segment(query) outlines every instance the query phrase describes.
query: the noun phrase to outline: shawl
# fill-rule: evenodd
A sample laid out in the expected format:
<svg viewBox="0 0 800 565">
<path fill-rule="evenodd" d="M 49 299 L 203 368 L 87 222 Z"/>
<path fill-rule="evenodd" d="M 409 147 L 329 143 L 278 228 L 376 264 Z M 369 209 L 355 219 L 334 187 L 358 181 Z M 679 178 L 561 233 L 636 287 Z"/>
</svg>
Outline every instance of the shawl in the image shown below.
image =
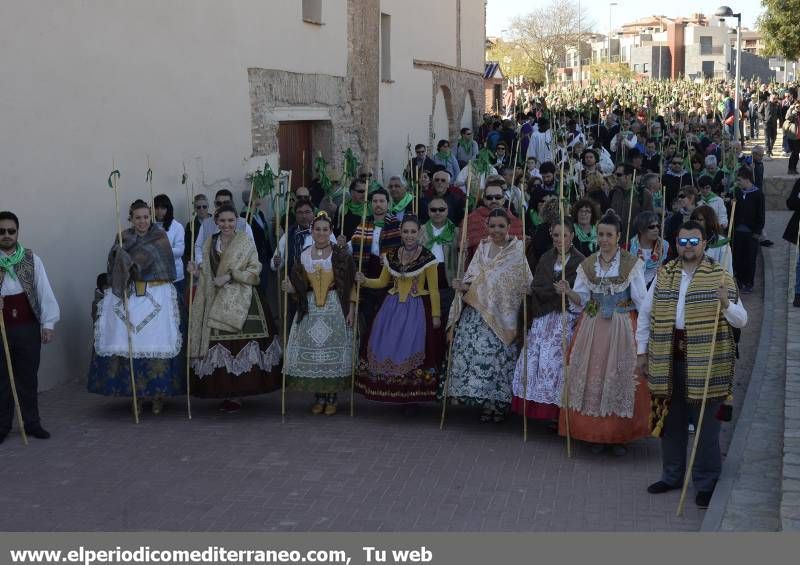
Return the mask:
<svg viewBox="0 0 800 565">
<path fill-rule="evenodd" d="M 540 257 L 533 276 L 531 307 L 529 312 L 531 320 L 561 309 L 561 295 L 554 290 L 554 282 L 561 279 L 560 274 L 555 274 L 555 265 L 560 252 L 556 248 L 551 248 Z M 578 250 L 571 246 L 567 251 L 568 255 L 565 277 L 571 287 L 574 286 L 578 267 L 585 258 Z"/>
<path fill-rule="evenodd" d="M 712 334 L 718 302 L 716 290 L 721 281 L 728 289 L 729 301 L 738 301 L 738 291 L 733 279 L 724 267 L 706 256 L 696 270 L 686 294 L 684 312 L 687 347 L 686 357 L 687 369 L 687 397 L 690 402 L 698 402 L 702 400 L 705 379 L 711 348 Z M 676 259 L 664 266 L 657 276 L 651 315 L 651 328 L 648 349 L 648 376 L 651 393 L 654 397 L 669 400 L 673 391 L 672 359 L 672 345 L 676 311 L 682 274 L 682 260 Z M 731 327 L 720 312 L 707 399 L 725 399 L 731 394 L 734 368 L 735 349 Z"/>
<path fill-rule="evenodd" d="M 16 272 L 0 269 L 0 288 L 1 290 L 6 273 L 11 278 L 13 273 L 19 282 L 28 301 L 35 315 L 37 320 L 41 320 L 41 306 L 36 289 L 36 284 L 35 261 L 33 252 L 29 249 L 25 249 L 18 243 L 18 250 L 23 249 L 22 254 L 20 259 L 13 264 L 17 267 Z M 0 256 L 5 255 L 0 252 Z"/>
<path fill-rule="evenodd" d="M 229 245 L 219 257 L 219 262 L 215 270 L 213 266 L 212 253 L 216 253 L 215 247 L 219 234 L 207 239 L 203 246 L 203 259 L 197 291 L 192 306 L 194 310 L 190 330 L 192 349 L 190 353 L 192 357 L 204 357 L 209 347 L 211 328 L 231 332 L 240 331 L 244 326 L 253 297 L 254 287 L 259 284 L 261 268 L 255 245 L 245 232 L 236 232 Z M 215 287 L 213 278 L 229 272 L 232 278 L 229 283 L 221 287 Z"/>
<path fill-rule="evenodd" d="M 481 241 L 464 277 L 464 283 L 470 283 L 470 288 L 462 299 L 480 313 L 484 321 L 506 345 L 511 345 L 517 334 L 517 319 L 519 309 L 533 278 L 524 251 L 524 243 L 514 237 L 494 258 L 490 258 L 491 242 L 488 238 Z M 461 307 L 459 300 L 454 302 L 451 308 L 449 325 L 460 317 Z"/>
<path fill-rule="evenodd" d="M 393 277 L 398 278 L 414 278 L 418 276 L 430 266 L 437 264 L 437 260 L 431 251 L 423 247 L 418 257 L 413 261 L 407 265 L 403 265 L 400 259 L 399 254 L 400 249 L 396 248 L 389 250 L 383 257 L 383 263 Z"/>
<path fill-rule="evenodd" d="M 640 246 L 639 238 L 638 235 L 632 238 L 630 242 L 630 252 L 631 254 L 639 257 L 645 264 L 645 271 L 651 271 L 659 267 L 668 253 L 668 243 L 660 238 L 655 242 L 654 247 L 650 252 L 649 256 L 645 257 Z M 662 247 L 661 248 L 660 252 L 656 247 Z M 659 246 L 659 241 L 661 245 Z"/>
<path fill-rule="evenodd" d="M 348 314 L 351 298 L 351 292 L 354 282 L 356 266 L 353 258 L 346 249 L 335 244 L 332 248 L 331 262 L 336 292 L 345 318 Z M 289 274 L 290 280 L 295 290 L 293 297 L 296 301 L 297 307 L 297 321 L 300 322 L 308 313 L 308 302 L 305 296 L 310 289 L 302 261 L 298 260 Z"/>
<path fill-rule="evenodd" d="M 16 275 L 14 267 L 24 259 L 25 255 L 25 248 L 17 242 L 15 251 L 11 255 L 7 255 L 4 253 L 0 253 L 0 270 L 4 270 L 11 280 L 16 280 Z"/>
<path fill-rule="evenodd" d="M 172 282 L 177 278 L 174 255 L 166 231 L 152 223 L 146 234 L 142 236 L 138 236 L 132 227 L 122 232 L 122 250 L 119 249 L 118 240 L 112 247 L 108 255 L 107 270 L 113 294 L 119 298 L 123 298 L 124 290 L 134 281 L 161 281 Z"/>
</svg>

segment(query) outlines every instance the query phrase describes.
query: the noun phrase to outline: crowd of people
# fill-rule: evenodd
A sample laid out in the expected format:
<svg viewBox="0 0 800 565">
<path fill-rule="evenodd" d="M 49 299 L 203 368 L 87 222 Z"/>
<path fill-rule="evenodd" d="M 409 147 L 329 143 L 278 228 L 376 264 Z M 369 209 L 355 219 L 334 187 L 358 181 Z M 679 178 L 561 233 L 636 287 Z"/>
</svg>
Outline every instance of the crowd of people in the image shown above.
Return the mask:
<svg viewBox="0 0 800 565">
<path fill-rule="evenodd" d="M 239 211 L 229 190 L 193 197 L 193 216 L 185 226 L 175 220 L 173 203 L 167 195 L 133 202 L 128 211 L 130 227 L 113 239 L 104 273 L 99 274 L 93 307 L 94 347 L 88 373 L 88 391 L 106 396 L 137 397 L 132 409 L 139 415 L 144 400 L 157 415 L 171 396 L 219 399 L 220 411 L 238 412 L 245 397 L 285 389 L 308 393 L 311 413 L 332 416 L 351 389 L 369 401 L 404 405 L 407 415 L 424 402 L 473 405 L 481 422 L 500 422 L 514 412 L 591 446 L 591 452 L 625 456 L 628 444 L 652 434 L 662 439 L 663 474 L 648 490 L 658 494 L 682 485 L 690 426 L 703 429 L 693 473 L 697 505 L 707 506 L 720 472 L 719 425 L 729 411 L 738 336 L 748 317 L 739 295 L 753 292 L 759 246 L 771 244 L 765 232 L 764 161 L 773 152 L 776 96 L 789 100 L 782 125 L 793 173 L 800 142 L 792 137 L 792 117 L 799 106 L 796 88 L 744 84 L 754 114 L 732 107 L 729 84 L 649 82 L 545 91 L 518 102 L 509 118 L 489 115 L 478 130 L 462 129 L 457 140 L 439 139 L 432 157 L 426 144 L 418 144 L 399 174 L 380 180 L 363 170 L 338 191 L 315 178 L 310 186 L 294 188 L 277 220 L 267 219 L 257 194 L 246 191 Z M 39 344 L 50 342 L 59 313 L 41 261 L 18 242 L 19 219 L 9 211 L 0 213 L 0 273 L 2 306 L 25 429 L 36 438 L 49 435 L 39 423 L 35 394 Z M 5 362 L 0 380 L 0 442 L 11 429 L 13 407 Z M 747 125 L 736 135 L 730 115 L 740 110 Z M 766 143 L 758 146 L 762 123 Z"/>
</svg>

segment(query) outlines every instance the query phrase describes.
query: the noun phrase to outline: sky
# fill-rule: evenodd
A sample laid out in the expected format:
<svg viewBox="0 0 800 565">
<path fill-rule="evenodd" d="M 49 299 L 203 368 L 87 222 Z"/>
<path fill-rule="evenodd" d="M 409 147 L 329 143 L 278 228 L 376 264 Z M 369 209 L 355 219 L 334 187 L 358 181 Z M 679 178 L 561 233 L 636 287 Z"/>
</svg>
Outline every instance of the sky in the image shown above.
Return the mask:
<svg viewBox="0 0 800 565">
<path fill-rule="evenodd" d="M 622 23 L 653 15 L 661 15 L 670 17 L 681 16 L 688 16 L 692 13 L 701 12 L 711 16 L 720 5 L 729 5 L 733 11 L 742 13 L 742 26 L 755 30 L 755 22 L 762 9 L 760 0 L 672 0 L 662 3 L 656 3 L 639 0 L 616 0 L 617 6 L 611 7 L 611 19 L 613 27 L 617 28 Z M 527 14 L 540 7 L 548 5 L 551 0 L 487 0 L 487 36 L 503 36 L 503 30 L 508 28 L 512 19 L 516 16 Z M 594 30 L 599 33 L 607 33 L 609 25 L 609 0 L 581 0 L 582 13 L 595 23 Z M 729 18 L 729 25 L 735 26 L 735 18 Z M 654 9 L 654 5 L 661 6 Z"/>
</svg>

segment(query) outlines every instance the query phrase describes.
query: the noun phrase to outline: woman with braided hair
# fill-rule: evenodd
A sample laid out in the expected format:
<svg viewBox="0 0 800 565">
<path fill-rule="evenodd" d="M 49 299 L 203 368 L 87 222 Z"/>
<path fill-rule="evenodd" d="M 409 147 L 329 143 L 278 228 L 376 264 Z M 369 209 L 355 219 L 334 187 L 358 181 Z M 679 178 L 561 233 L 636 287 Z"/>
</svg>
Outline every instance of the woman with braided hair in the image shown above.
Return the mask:
<svg viewBox="0 0 800 565">
<path fill-rule="evenodd" d="M 557 291 L 566 294 L 571 303 L 583 308 L 570 349 L 569 371 L 564 400 L 565 405 L 560 414 L 559 434 L 566 435 L 568 416 L 570 437 L 591 443 L 593 453 L 600 453 L 610 444 L 615 455 L 625 455 L 625 443 L 647 436 L 650 401 L 648 390 L 641 377 L 634 375 L 637 349 L 635 340 L 636 312 L 647 292 L 642 260 L 620 248 L 621 222 L 613 210 L 609 210 L 598 223 L 597 230 L 599 251 L 584 260 L 578 269 L 574 289 L 565 281 L 556 282 Z"/>
<path fill-rule="evenodd" d="M 284 284 L 284 289 L 296 299 L 297 307 L 287 342 L 286 363 L 287 389 L 313 392 L 316 397 L 311 409 L 313 414 L 335 415 L 337 408 L 337 392 L 349 389 L 352 371 L 352 339 L 355 297 L 352 292 L 355 273 L 354 260 L 345 247 L 331 244 L 332 220 L 325 211 L 317 214 L 311 225 L 313 244 L 303 251 Z"/>
</svg>

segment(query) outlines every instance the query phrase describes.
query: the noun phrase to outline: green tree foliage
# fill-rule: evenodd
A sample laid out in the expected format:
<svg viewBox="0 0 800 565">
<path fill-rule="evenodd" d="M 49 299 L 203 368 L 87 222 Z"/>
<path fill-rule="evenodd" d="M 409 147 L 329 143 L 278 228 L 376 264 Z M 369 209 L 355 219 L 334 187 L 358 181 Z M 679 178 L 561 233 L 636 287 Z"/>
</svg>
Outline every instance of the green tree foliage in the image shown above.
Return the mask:
<svg viewBox="0 0 800 565">
<path fill-rule="evenodd" d="M 800 58 L 800 16 L 800 0 L 761 0 L 764 11 L 758 19 L 757 25 L 765 40 L 765 55 L 782 56 L 789 60 L 795 60 Z"/>
<path fill-rule="evenodd" d="M 487 61 L 495 61 L 499 62 L 503 73 L 506 78 L 522 76 L 529 82 L 544 83 L 544 67 L 533 60 L 526 53 L 516 42 L 499 39 L 487 50 L 486 57 Z"/>
</svg>

